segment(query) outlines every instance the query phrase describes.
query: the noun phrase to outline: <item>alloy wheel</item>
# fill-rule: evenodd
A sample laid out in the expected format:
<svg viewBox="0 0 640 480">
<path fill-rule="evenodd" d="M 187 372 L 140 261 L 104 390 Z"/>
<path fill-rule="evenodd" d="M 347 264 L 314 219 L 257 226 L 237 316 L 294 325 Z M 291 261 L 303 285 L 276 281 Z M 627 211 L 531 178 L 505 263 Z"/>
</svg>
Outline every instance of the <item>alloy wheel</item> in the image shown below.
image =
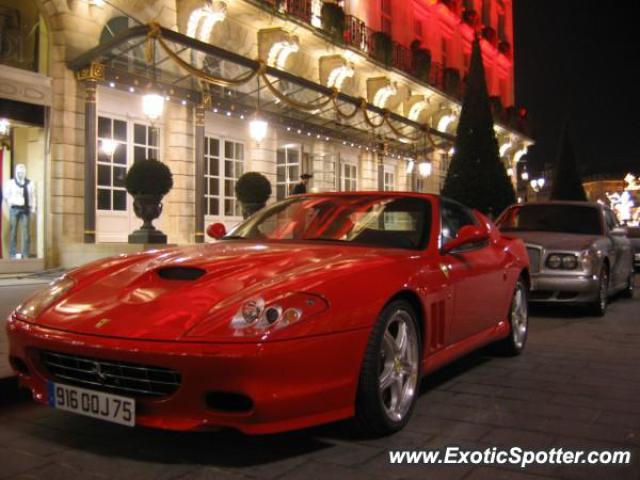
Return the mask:
<svg viewBox="0 0 640 480">
<path fill-rule="evenodd" d="M 511 307 L 511 327 L 514 345 L 519 349 L 522 349 L 526 340 L 528 325 L 528 305 L 525 287 L 522 282 L 518 282 L 514 291 Z"/>
<path fill-rule="evenodd" d="M 416 394 L 419 368 L 419 355 L 418 338 L 415 323 L 409 313 L 403 310 L 397 310 L 389 319 L 386 325 L 381 345 L 379 375 L 379 395 L 385 413 L 389 419 L 395 422 L 401 421 L 410 409 Z"/>
</svg>

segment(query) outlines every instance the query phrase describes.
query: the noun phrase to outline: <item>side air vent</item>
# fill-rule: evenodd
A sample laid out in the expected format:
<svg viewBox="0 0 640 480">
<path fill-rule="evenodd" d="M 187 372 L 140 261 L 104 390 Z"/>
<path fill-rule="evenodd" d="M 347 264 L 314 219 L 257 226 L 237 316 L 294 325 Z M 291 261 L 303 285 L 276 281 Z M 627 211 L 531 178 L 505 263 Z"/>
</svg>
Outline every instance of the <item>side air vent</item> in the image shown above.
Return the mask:
<svg viewBox="0 0 640 480">
<path fill-rule="evenodd" d="M 157 271 L 159 276 L 164 279 L 169 280 L 176 280 L 191 281 L 196 280 L 201 277 L 206 273 L 203 269 L 192 267 L 164 267 Z"/>
</svg>

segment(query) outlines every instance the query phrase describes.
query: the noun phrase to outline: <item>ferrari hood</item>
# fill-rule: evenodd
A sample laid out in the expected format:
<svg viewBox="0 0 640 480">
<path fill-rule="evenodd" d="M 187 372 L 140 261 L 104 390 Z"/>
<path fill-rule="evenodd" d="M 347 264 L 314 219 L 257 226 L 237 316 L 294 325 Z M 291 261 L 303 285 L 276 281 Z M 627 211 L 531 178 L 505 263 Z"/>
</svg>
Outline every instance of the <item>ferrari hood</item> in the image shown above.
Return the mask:
<svg viewBox="0 0 640 480">
<path fill-rule="evenodd" d="M 326 280 L 327 272 L 338 266 L 343 271 L 369 257 L 375 265 L 383 262 L 389 251 L 369 248 L 328 244 L 265 244 L 241 241 L 227 241 L 213 244 L 161 251 L 154 254 L 142 255 L 135 263 L 123 261 L 123 266 L 97 267 L 97 271 L 78 271 L 78 284 L 64 300 L 56 304 L 38 318 L 39 325 L 82 334 L 153 340 L 178 340 L 204 320 L 215 305 L 219 311 L 225 305 L 235 313 L 239 303 L 253 295 L 261 294 L 269 289 L 285 286 L 290 291 L 313 291 L 314 287 Z M 220 320 L 229 323 L 231 313 Z"/>
<path fill-rule="evenodd" d="M 525 243 L 538 245 L 548 250 L 571 250 L 580 251 L 590 248 L 588 247 L 600 237 L 591 235 L 573 234 L 535 231 L 527 232 L 508 231 L 504 234 L 522 239 Z"/>
</svg>

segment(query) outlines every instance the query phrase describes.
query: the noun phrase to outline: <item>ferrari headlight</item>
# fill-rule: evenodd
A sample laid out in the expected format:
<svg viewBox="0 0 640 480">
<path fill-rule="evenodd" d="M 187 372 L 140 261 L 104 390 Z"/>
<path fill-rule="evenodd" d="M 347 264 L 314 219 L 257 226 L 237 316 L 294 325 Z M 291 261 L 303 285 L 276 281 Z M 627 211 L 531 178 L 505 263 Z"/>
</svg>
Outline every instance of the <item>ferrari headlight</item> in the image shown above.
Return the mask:
<svg viewBox="0 0 640 480">
<path fill-rule="evenodd" d="M 245 328 L 255 324 L 261 317 L 265 308 L 265 300 L 258 296 L 257 298 L 249 300 L 242 305 L 232 320 L 232 325 L 236 328 Z"/>
<path fill-rule="evenodd" d="M 260 297 L 246 301 L 234 316 L 230 325 L 237 330 L 242 330 L 250 328 L 261 331 L 269 329 L 277 329 L 294 324 L 302 319 L 327 309 L 328 305 L 324 299 L 316 295 L 303 293 L 293 293 L 283 295 L 268 303 Z"/>
<path fill-rule="evenodd" d="M 75 281 L 71 278 L 66 276 L 62 276 L 51 283 L 44 289 L 31 296 L 15 310 L 15 314 L 18 319 L 29 321 L 33 321 L 45 310 L 52 305 L 64 295 L 75 285 Z"/>
</svg>

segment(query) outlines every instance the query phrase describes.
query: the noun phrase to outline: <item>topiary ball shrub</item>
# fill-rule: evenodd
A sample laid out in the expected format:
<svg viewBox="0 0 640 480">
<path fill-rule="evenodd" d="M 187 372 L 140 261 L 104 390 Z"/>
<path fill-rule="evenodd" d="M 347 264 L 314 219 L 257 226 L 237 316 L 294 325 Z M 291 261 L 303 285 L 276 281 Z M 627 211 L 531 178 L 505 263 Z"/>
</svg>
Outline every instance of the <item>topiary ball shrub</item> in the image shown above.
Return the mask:
<svg viewBox="0 0 640 480">
<path fill-rule="evenodd" d="M 168 166 L 162 162 L 154 159 L 148 159 L 135 162 L 128 171 L 126 176 L 125 183 L 127 192 L 133 196 L 140 195 L 156 195 L 163 196 L 167 194 L 173 186 L 173 181 L 172 174 Z"/>
<path fill-rule="evenodd" d="M 265 204 L 271 195 L 272 191 L 271 185 L 269 181 L 263 174 L 256 172 L 247 172 L 240 177 L 237 182 L 235 187 L 236 195 L 239 201 L 244 204 Z"/>
</svg>

